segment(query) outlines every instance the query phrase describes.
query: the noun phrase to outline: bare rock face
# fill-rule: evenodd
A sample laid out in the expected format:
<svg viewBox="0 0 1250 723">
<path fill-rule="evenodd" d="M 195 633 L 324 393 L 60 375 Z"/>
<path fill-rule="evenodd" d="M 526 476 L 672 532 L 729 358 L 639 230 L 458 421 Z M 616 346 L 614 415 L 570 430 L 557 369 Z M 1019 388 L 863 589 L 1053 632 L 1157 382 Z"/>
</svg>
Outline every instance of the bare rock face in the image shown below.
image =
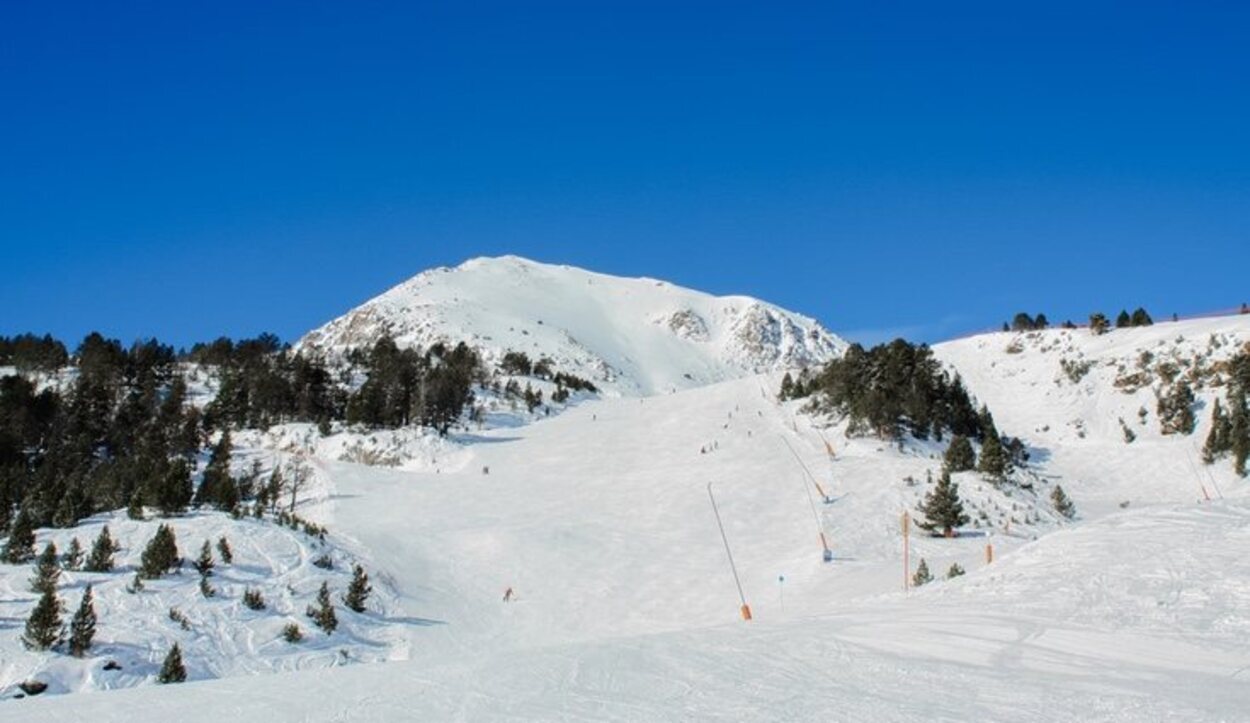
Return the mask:
<svg viewBox="0 0 1250 723">
<path fill-rule="evenodd" d="M 488 362 L 499 360 L 508 351 L 523 352 L 533 359 L 549 358 L 553 368 L 593 381 L 608 395 L 649 395 L 761 373 L 819 364 L 840 355 L 847 344 L 812 319 L 745 296 L 716 297 L 652 279 L 615 277 L 566 266 L 543 264 L 515 257 L 473 259 L 455 268 L 439 268 L 422 273 L 304 336 L 297 347 L 330 356 L 371 345 L 386 334 L 400 346 L 427 347 L 439 342 L 454 344 L 462 341 L 476 348 Z"/>
</svg>

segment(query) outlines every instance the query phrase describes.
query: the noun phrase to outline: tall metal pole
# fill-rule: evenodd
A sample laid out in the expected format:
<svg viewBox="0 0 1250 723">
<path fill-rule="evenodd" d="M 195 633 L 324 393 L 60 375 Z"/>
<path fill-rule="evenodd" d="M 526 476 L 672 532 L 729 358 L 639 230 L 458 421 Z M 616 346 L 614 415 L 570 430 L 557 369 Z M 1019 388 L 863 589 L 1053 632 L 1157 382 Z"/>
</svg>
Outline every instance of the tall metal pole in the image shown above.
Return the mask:
<svg viewBox="0 0 1250 723">
<path fill-rule="evenodd" d="M 741 607 L 740 611 L 743 619 L 747 621 L 752 620 L 750 609 L 745 598 L 723 525 L 719 511 L 712 489 L 713 481 L 709 481 L 707 489 L 717 522 L 736 586 L 740 596 Z"/>
<path fill-rule="evenodd" d="M 901 520 L 903 543 L 903 573 L 904 591 L 908 592 L 910 585 L 909 547 L 910 525 L 910 517 L 909 513 L 905 511 L 902 515 Z"/>
</svg>

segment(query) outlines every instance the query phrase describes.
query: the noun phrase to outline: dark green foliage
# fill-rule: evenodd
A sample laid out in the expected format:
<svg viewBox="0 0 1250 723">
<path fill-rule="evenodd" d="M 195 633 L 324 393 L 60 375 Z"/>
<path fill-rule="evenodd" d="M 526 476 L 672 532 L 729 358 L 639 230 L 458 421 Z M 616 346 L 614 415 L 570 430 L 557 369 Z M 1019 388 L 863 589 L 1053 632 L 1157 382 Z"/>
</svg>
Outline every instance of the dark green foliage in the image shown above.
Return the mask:
<svg viewBox="0 0 1250 723">
<path fill-rule="evenodd" d="M 528 356 L 523 352 L 510 351 L 505 353 L 501 361 L 500 368 L 505 374 L 521 376 L 529 376 L 533 370 L 533 366 Z"/>
<path fill-rule="evenodd" d="M 157 579 L 170 570 L 180 566 L 181 562 L 177 550 L 175 533 L 169 526 L 162 524 L 158 528 L 157 532 L 142 553 L 140 573 L 142 578 L 151 579 Z"/>
<path fill-rule="evenodd" d="M 35 575 L 30 581 L 30 587 L 33 592 L 43 593 L 49 591 L 55 591 L 61 572 L 59 558 L 55 544 L 49 540 L 36 562 L 35 569 Z"/>
<path fill-rule="evenodd" d="M 1000 434 L 988 409 L 983 406 L 978 416 L 981 433 L 982 445 L 978 469 L 982 473 L 995 479 L 1003 479 L 1010 471 L 1010 459 L 1007 451 L 1003 446 Z"/>
<path fill-rule="evenodd" d="M 931 582 L 933 578 L 928 566 L 926 560 L 922 558 L 919 563 L 917 569 L 912 578 L 912 585 L 918 587 Z"/>
<path fill-rule="evenodd" d="M 317 595 L 316 604 L 308 607 L 307 616 L 311 618 L 317 626 L 328 634 L 332 634 L 338 625 L 337 617 L 333 607 L 327 582 L 323 582 Z"/>
<path fill-rule="evenodd" d="M 948 536 L 952 535 L 955 528 L 967 523 L 969 519 L 964 513 L 963 506 L 958 494 L 958 485 L 952 482 L 949 471 L 943 470 L 935 488 L 927 494 L 920 510 L 926 519 L 917 523 L 920 528 L 930 531 L 939 531 Z"/>
<path fill-rule="evenodd" d="M 21 564 L 27 562 L 35 556 L 35 536 L 32 522 L 23 507 L 14 520 L 11 526 L 4 550 L 3 560 L 11 564 Z"/>
<path fill-rule="evenodd" d="M 784 375 L 781 381 L 778 398 L 783 401 L 796 398 L 795 391 L 795 384 L 792 375 L 787 371 Z"/>
<path fill-rule="evenodd" d="M 79 570 L 83 562 L 84 554 L 81 545 L 76 537 L 71 539 L 69 547 L 63 558 L 63 563 L 66 569 L 73 571 Z"/>
<path fill-rule="evenodd" d="M 1196 422 L 1193 410 L 1195 399 L 1193 392 L 1187 381 L 1183 379 L 1177 381 L 1166 395 L 1159 397 L 1157 404 L 1157 414 L 1159 418 L 1162 433 L 1166 435 L 1178 433 L 1187 435 L 1193 432 Z"/>
<path fill-rule="evenodd" d="M 1240 476 L 1247 476 L 1247 462 L 1250 457 L 1250 409 L 1247 404 L 1247 398 L 1246 387 L 1239 384 L 1230 394 L 1229 449 L 1234 459 L 1234 470 Z"/>
<path fill-rule="evenodd" d="M 1230 417 L 1224 410 L 1219 399 L 1217 397 L 1213 403 L 1211 428 L 1205 441 L 1202 451 L 1202 459 L 1205 464 L 1212 464 L 1218 459 L 1232 451 L 1232 426 Z"/>
<path fill-rule="evenodd" d="M 1149 326 L 1153 324 L 1153 320 L 1146 310 L 1141 307 L 1139 307 L 1131 314 L 1130 325 L 1134 327 Z"/>
<path fill-rule="evenodd" d="M 228 565 L 233 563 L 233 553 L 226 536 L 221 536 L 218 541 L 217 546 L 218 551 L 223 563 Z"/>
<path fill-rule="evenodd" d="M 183 661 L 180 647 L 176 642 L 168 653 L 162 664 L 158 677 L 158 682 L 162 684 L 179 683 L 186 681 L 187 673 Z"/>
<path fill-rule="evenodd" d="M 976 459 L 975 452 L 967 437 L 960 435 L 955 435 L 950 444 L 944 456 L 944 465 L 946 469 L 953 473 L 973 470 L 976 466 Z"/>
<path fill-rule="evenodd" d="M 1060 485 L 1056 485 L 1051 494 L 1051 500 L 1055 510 L 1064 517 L 1068 519 L 1074 518 L 1076 513 L 1075 506 Z"/>
<path fill-rule="evenodd" d="M 203 579 L 212 576 L 215 563 L 212 554 L 212 550 L 211 543 L 206 539 L 202 545 L 198 558 L 193 562 L 193 566 Z"/>
<path fill-rule="evenodd" d="M 211 584 L 207 576 L 200 576 L 199 589 L 204 598 L 211 598 L 216 595 L 217 591 Z"/>
<path fill-rule="evenodd" d="M 946 579 L 952 579 L 965 574 L 965 570 L 957 563 L 952 563 L 946 575 Z"/>
<path fill-rule="evenodd" d="M 289 623 L 284 627 L 282 636 L 285 641 L 292 644 L 301 642 L 304 638 L 303 632 L 297 624 L 293 623 Z"/>
<path fill-rule="evenodd" d="M 68 361 L 68 353 L 63 343 L 48 335 L 41 337 L 29 333 L 10 337 L 0 336 L 0 366 L 15 366 L 19 372 L 51 372 L 65 366 Z"/>
<path fill-rule="evenodd" d="M 1089 328 L 1094 335 L 1101 335 L 1110 330 L 1110 322 L 1104 314 L 1095 312 L 1089 316 Z"/>
<path fill-rule="evenodd" d="M 1131 318 L 1129 314 L 1126 310 L 1122 310 L 1117 317 L 1115 324 L 1117 328 L 1126 328 L 1131 326 Z"/>
<path fill-rule="evenodd" d="M 266 608 L 266 603 L 263 596 L 259 590 L 249 588 L 245 590 L 242 599 L 244 606 L 252 610 L 262 610 Z"/>
<path fill-rule="evenodd" d="M 979 439 L 981 432 L 974 407 L 958 376 L 952 377 L 943 370 L 927 346 L 910 344 L 901 339 L 866 351 L 859 344 L 852 345 L 841 359 L 832 360 L 809 381 L 804 390 L 815 394 L 814 405 L 818 410 L 845 414 L 851 420 L 847 431 L 852 434 L 874 434 L 883 438 L 898 439 L 907 431 L 919 438 L 938 437 L 945 431 Z"/>
<path fill-rule="evenodd" d="M 366 602 L 372 591 L 368 577 L 361 565 L 357 564 L 353 570 L 353 578 L 344 599 L 344 604 L 350 609 L 358 613 L 364 612 L 366 608 Z"/>
<path fill-rule="evenodd" d="M 196 505 L 209 505 L 221 510 L 230 510 L 239 502 L 239 494 L 235 481 L 230 474 L 232 442 L 229 430 L 222 431 L 220 438 L 210 453 L 210 458 L 195 497 Z"/>
<path fill-rule="evenodd" d="M 92 645 L 96 629 L 97 619 L 93 603 L 93 589 L 91 585 L 86 585 L 79 607 L 70 621 L 69 650 L 70 654 L 76 657 L 83 657 Z"/>
<path fill-rule="evenodd" d="M 62 604 L 52 589 L 45 589 L 26 623 L 22 641 L 27 648 L 34 650 L 47 650 L 61 641 L 64 631 L 64 626 L 61 616 Z"/>
<path fill-rule="evenodd" d="M 93 544 L 84 566 L 85 571 L 100 573 L 112 571 L 114 565 L 113 556 L 118 549 L 117 544 L 111 537 L 107 524 L 102 529 L 99 535 Z"/>
<path fill-rule="evenodd" d="M 1032 317 L 1026 313 L 1022 312 L 1016 314 L 1012 321 L 1010 328 L 1014 331 L 1031 331 L 1045 329 L 1050 325 L 1045 315 L 1039 313 L 1036 318 Z"/>
</svg>

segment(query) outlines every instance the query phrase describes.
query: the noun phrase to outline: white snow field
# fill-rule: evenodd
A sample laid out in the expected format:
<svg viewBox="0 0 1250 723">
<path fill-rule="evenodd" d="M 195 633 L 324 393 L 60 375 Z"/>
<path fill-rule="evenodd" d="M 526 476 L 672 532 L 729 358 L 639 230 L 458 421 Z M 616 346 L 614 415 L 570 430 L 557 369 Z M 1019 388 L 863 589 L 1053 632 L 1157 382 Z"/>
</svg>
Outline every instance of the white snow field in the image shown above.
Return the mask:
<svg viewBox="0 0 1250 723">
<path fill-rule="evenodd" d="M 530 321 L 518 337 L 483 339 L 512 323 L 483 320 L 497 309 L 462 297 L 411 318 L 477 314 L 478 339 L 563 363 L 606 361 L 617 371 L 607 396 L 581 399 L 561 414 L 433 439 L 416 431 L 376 434 L 348 432 L 321 439 L 307 424 L 237 435 L 241 464 L 302 450 L 316 465 L 316 479 L 297 512 L 330 528 L 327 544 L 342 560 L 331 573 L 307 565 L 315 544 L 304 535 L 257 522 L 207 515 L 175 520 L 186 554 L 220 529 L 236 542 L 238 572 L 222 569 L 221 585 L 264 584 L 278 608 L 253 618 L 231 593 L 198 612 L 203 625 L 184 632 L 164 618 L 171 596 L 183 595 L 190 616 L 195 576 L 134 597 L 119 589 L 101 596 L 98 650 L 80 664 L 61 655 L 28 653 L 16 641 L 33 595 L 24 591 L 30 567 L 0 566 L 0 717 L 7 721 L 743 720 L 939 721 L 1250 721 L 1250 481 L 1235 478 L 1226 459 L 1209 468 L 1197 461 L 1220 362 L 1250 340 L 1250 316 L 1169 324 L 1093 337 L 1087 330 L 991 334 L 939 345 L 935 351 L 992 410 L 1003 433 L 1022 437 L 1034 462 L 1018 477 L 1026 486 L 990 484 L 975 473 L 955 475 L 973 521 L 954 540 L 911 535 L 911 568 L 923 558 L 939 580 L 904 593 L 900 513 L 914 509 L 937 473 L 944 443 L 911 441 L 901 447 L 872 439 L 846 439 L 843 424 L 802 414 L 799 403 L 776 404 L 775 393 L 786 361 L 753 376 L 750 366 L 648 336 L 656 310 L 640 291 L 660 282 L 621 282 L 637 296 L 633 316 L 615 312 L 586 346 L 515 347 L 537 329 L 566 330 L 593 318 L 534 298 L 499 312 Z M 329 638 L 315 630 L 301 612 L 322 579 L 342 591 L 349 563 L 359 559 L 374 579 L 369 613 L 357 617 L 339 607 L 345 626 Z M 1199 427 L 1193 435 L 1161 435 L 1153 393 L 1166 387 L 1161 360 L 1194 372 Z M 470 262 L 456 271 L 433 272 L 414 295 L 486 269 L 561 270 L 515 259 Z M 173 641 L 183 643 L 190 682 L 169 687 L 152 684 L 162 654 Z M 709 499 L 711 482 L 752 620 L 739 619 L 739 596 Z M 126 538 L 129 565 L 155 522 L 110 521 Z M 86 692 L 11 700 L 15 684 L 30 677 L 52 680 L 55 692 Z M 1049 493 L 1063 485 L 1080 512 L 1073 522 L 1054 513 Z M 39 531 L 40 543 L 76 535 L 87 545 L 102 520 L 68 531 Z M 420 344 L 455 330 L 420 326 L 390 329 Z M 279 630 L 289 615 L 310 638 L 296 647 L 280 641 Z M 526 299 L 510 273 L 475 290 L 498 287 L 504 299 Z M 108 684 L 103 665 L 116 657 L 128 678 Z M 578 285 L 610 285 L 619 281 L 574 270 Z M 713 309 L 689 303 L 712 328 L 727 329 Z M 810 498 L 816 487 L 804 476 L 804 465 L 835 502 Z M 1086 373 L 1068 375 L 1060 359 L 1091 362 Z M 823 562 L 820 533 L 825 533 L 836 559 Z M 955 562 L 968 574 L 943 581 Z"/>
</svg>

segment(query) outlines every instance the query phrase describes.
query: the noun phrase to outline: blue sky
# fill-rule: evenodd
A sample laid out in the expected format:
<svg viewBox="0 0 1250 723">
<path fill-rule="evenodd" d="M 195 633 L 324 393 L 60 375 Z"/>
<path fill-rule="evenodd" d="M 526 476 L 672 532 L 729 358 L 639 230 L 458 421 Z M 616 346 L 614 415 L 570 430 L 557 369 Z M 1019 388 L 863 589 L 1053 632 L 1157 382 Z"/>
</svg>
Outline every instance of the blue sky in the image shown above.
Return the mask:
<svg viewBox="0 0 1250 723">
<path fill-rule="evenodd" d="M 1157 317 L 1231 306 L 1246 300 L 1250 217 L 1250 5 L 1243 2 L 1023 3 L 633 3 L 4 3 L 0 8 L 0 251 L 0 333 L 46 330 L 74 341 L 93 328 L 127 340 L 150 335 L 175 343 L 272 331 L 289 340 L 427 267 L 506 252 L 618 274 L 655 276 L 708 291 L 756 295 L 819 318 L 833 329 L 870 342 L 896 333 L 926 342 L 999 324 L 1018 310 L 1043 311 L 1054 320 L 1145 304 Z"/>
</svg>

